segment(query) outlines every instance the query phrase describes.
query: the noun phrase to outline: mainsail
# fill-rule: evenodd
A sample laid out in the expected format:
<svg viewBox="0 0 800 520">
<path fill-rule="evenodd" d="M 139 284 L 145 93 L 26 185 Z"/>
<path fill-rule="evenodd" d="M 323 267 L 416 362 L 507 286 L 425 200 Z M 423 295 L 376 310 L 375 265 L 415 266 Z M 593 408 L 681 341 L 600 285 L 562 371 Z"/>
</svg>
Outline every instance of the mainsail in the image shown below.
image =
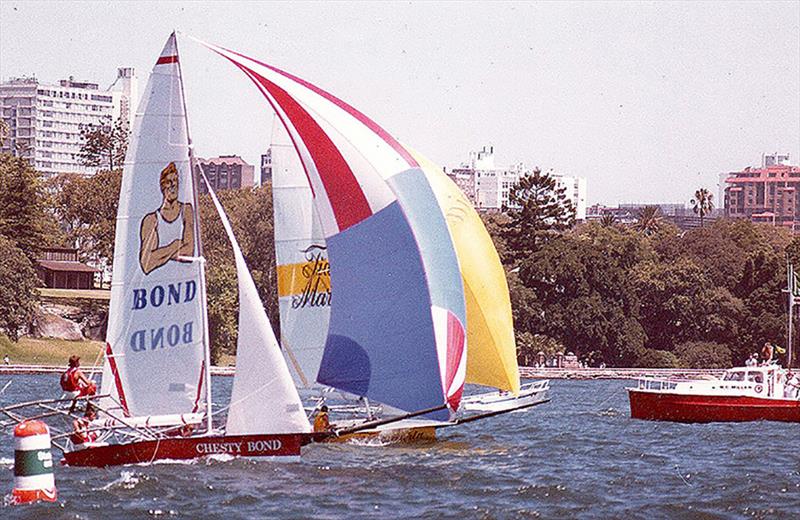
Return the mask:
<svg viewBox="0 0 800 520">
<path fill-rule="evenodd" d="M 313 195 L 302 165 L 295 149 L 282 125 L 274 124 L 271 148 L 272 194 L 273 193 L 275 241 L 282 347 L 296 384 L 300 387 L 307 388 L 313 386 L 321 363 L 330 319 L 331 293 L 330 273 L 326 243 L 313 201 Z"/>
<path fill-rule="evenodd" d="M 331 265 L 331 283 L 337 294 L 332 303 L 329 331 L 317 381 L 409 412 L 448 404 L 451 410 L 456 410 L 462 393 L 466 367 L 465 336 L 466 310 L 458 262 L 443 214 L 419 164 L 396 140 L 347 104 L 303 80 L 265 64 L 215 46 L 209 46 L 247 74 L 270 103 L 289 133 L 308 177 L 325 236 Z M 436 418 L 447 418 L 447 412 L 436 414 Z"/>
<path fill-rule="evenodd" d="M 209 192 L 233 249 L 237 273 L 239 301 L 238 331 L 236 361 L 236 368 L 226 426 L 226 435 L 232 435 L 307 432 L 311 429 L 300 399 L 282 355 L 269 320 L 264 309 L 251 275 L 227 217 L 213 190 L 209 187 Z"/>
<path fill-rule="evenodd" d="M 200 247 L 194 182 L 189 157 L 189 143 L 176 41 L 174 33 L 168 40 L 152 71 L 136 116 L 123 172 L 116 227 L 115 248 L 105 363 L 101 392 L 111 394 L 121 404 L 126 416 L 193 413 L 206 407 L 203 392 L 206 325 L 202 263 L 197 259 Z"/>
</svg>

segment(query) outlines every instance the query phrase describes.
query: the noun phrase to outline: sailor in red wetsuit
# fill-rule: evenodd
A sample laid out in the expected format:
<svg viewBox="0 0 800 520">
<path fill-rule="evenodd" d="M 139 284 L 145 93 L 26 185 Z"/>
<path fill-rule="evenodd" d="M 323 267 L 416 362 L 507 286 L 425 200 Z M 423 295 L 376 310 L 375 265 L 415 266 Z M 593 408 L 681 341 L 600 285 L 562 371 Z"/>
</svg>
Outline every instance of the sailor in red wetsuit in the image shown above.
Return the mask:
<svg viewBox="0 0 800 520">
<path fill-rule="evenodd" d="M 80 369 L 80 356 L 73 355 L 69 359 L 69 367 L 61 376 L 60 382 L 62 390 L 68 393 L 73 397 L 94 396 L 96 392 L 96 384 L 87 378 Z"/>
<path fill-rule="evenodd" d="M 96 418 L 96 412 L 93 406 L 89 403 L 87 403 L 86 409 L 83 417 L 75 419 L 73 422 L 73 432 L 70 436 L 70 439 L 75 446 L 80 446 L 88 442 L 94 442 L 97 438 L 97 431 L 91 431 L 91 421 Z"/>
</svg>

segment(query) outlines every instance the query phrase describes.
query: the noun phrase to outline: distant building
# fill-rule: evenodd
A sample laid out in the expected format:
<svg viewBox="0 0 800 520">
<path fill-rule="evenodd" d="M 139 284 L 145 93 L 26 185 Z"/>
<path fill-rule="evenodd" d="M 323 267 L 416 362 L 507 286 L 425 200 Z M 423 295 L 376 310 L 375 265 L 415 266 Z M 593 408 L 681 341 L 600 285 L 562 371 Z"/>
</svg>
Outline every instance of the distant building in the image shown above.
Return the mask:
<svg viewBox="0 0 800 520">
<path fill-rule="evenodd" d="M 662 221 L 671 223 L 683 230 L 701 227 L 701 219 L 692 208 L 683 203 L 623 203 L 616 207 L 606 206 L 598 204 L 593 205 L 587 209 L 586 221 L 598 221 L 607 215 L 613 216 L 616 224 L 631 225 L 636 223 L 640 213 L 645 207 L 652 206 L 658 207 Z M 722 211 L 716 208 L 703 217 L 703 222 L 707 223 L 714 220 L 722 215 Z"/>
<path fill-rule="evenodd" d="M 254 166 L 247 163 L 241 157 L 234 155 L 224 155 L 219 157 L 207 159 L 197 159 L 198 167 L 202 169 L 208 179 L 209 183 L 215 192 L 223 190 L 232 189 L 249 188 L 255 186 L 254 177 Z M 208 189 L 202 179 L 199 185 L 200 193 L 207 193 Z"/>
<path fill-rule="evenodd" d="M 260 156 L 261 161 L 260 172 L 260 178 L 257 184 L 260 186 L 267 182 L 271 182 L 272 178 L 272 148 L 269 148 L 266 153 Z"/>
<path fill-rule="evenodd" d="M 469 161 L 457 168 L 453 168 L 447 175 L 451 178 L 473 204 L 476 209 L 483 210 L 500 209 L 508 205 L 511 188 L 519 181 L 520 177 L 531 171 L 520 164 L 504 168 L 495 166 L 494 151 L 493 146 L 486 146 L 477 152 L 471 152 Z M 548 173 L 557 180 L 557 188 L 565 188 L 565 195 L 573 204 L 576 209 L 576 218 L 583 221 L 586 217 L 586 204 L 587 182 L 585 178 L 560 174 L 551 169 Z"/>
<path fill-rule="evenodd" d="M 37 260 L 36 271 L 44 286 L 50 288 L 73 289 L 93 289 L 95 284 L 95 275 L 101 271 L 78 261 L 78 253 L 76 248 L 45 248 Z"/>
<path fill-rule="evenodd" d="M 800 167 L 790 165 L 788 154 L 777 154 L 763 155 L 761 168 L 747 167 L 740 171 L 728 173 L 724 195 L 724 211 L 726 216 L 738 218 L 747 218 L 755 222 L 762 222 L 795 230 L 800 228 Z"/>
<path fill-rule="evenodd" d="M 2 144 L 2 151 L 28 159 L 33 167 L 47 177 L 62 173 L 77 173 L 92 176 L 98 169 L 81 164 L 80 150 L 82 145 L 81 130 L 86 126 L 112 125 L 120 117 L 131 126 L 133 115 L 133 104 L 138 102 L 137 80 L 133 68 L 118 68 L 117 79 L 108 90 L 101 90 L 96 83 L 77 81 L 72 77 L 55 84 L 40 83 L 36 78 L 14 78 L 0 84 L 0 115 L 8 126 L 9 134 Z"/>
</svg>

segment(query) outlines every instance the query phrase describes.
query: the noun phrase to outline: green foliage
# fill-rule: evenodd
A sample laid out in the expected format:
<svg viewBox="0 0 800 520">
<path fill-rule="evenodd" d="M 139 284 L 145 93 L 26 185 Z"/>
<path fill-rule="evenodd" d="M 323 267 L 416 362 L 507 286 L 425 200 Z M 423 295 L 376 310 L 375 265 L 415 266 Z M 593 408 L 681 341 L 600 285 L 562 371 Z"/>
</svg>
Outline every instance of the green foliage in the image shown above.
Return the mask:
<svg viewBox="0 0 800 520">
<path fill-rule="evenodd" d="M 537 168 L 531 173 L 524 175 L 510 190 L 508 207 L 504 208 L 510 219 L 505 225 L 504 236 L 508 245 L 508 257 L 513 261 L 519 261 L 527 257 L 549 239 L 574 225 L 575 219 L 575 209 L 565 193 L 566 189 L 557 187 L 556 179 L 547 173 L 543 173 Z"/>
<path fill-rule="evenodd" d="M 681 363 L 700 367 L 743 363 L 752 351 L 767 341 L 785 346 L 786 314 L 786 255 L 800 265 L 800 239 L 793 239 L 786 230 L 744 220 L 718 219 L 704 227 L 683 232 L 665 221 L 648 227 L 650 233 L 640 233 L 620 225 L 583 224 L 574 229 L 554 233 L 518 261 L 508 277 L 521 360 L 530 355 L 532 339 L 538 335 L 550 338 L 584 360 L 592 353 L 595 364 L 602 361 L 611 366 L 677 366 Z M 512 249 L 506 227 L 494 225 L 494 216 L 487 227 L 498 245 Z M 694 357 L 688 352 L 696 346 L 698 353 Z"/>
<path fill-rule="evenodd" d="M 662 223 L 662 219 L 660 209 L 658 206 L 646 206 L 638 212 L 637 219 L 635 226 L 635 229 L 649 236 L 655 233 Z"/>
<path fill-rule="evenodd" d="M 601 226 L 606 227 L 611 227 L 616 224 L 616 220 L 615 216 L 611 213 L 604 213 L 601 217 L 599 222 Z"/>
<path fill-rule="evenodd" d="M 278 331 L 278 306 L 271 184 L 255 189 L 221 191 L 218 195 L 229 219 L 268 315 L 273 322 L 273 328 Z M 199 207 L 202 231 L 203 253 L 207 260 L 208 309 L 210 341 L 212 349 L 212 357 L 217 360 L 222 353 L 233 354 L 236 349 L 238 314 L 238 291 L 233 252 L 219 217 L 209 195 L 200 196 Z"/>
<path fill-rule="evenodd" d="M 73 174 L 66 174 L 56 177 L 49 182 L 49 188 L 53 195 L 55 212 L 59 222 L 69 238 L 70 242 L 77 247 L 86 260 L 111 263 L 113 259 L 116 220 L 121 181 L 121 170 L 100 170 L 94 176 L 86 177 Z"/>
<path fill-rule="evenodd" d="M 591 351 L 599 352 L 600 360 L 610 365 L 630 364 L 644 346 L 646 335 L 638 321 L 639 301 L 630 272 L 633 267 L 654 257 L 654 253 L 644 237 L 627 229 L 603 226 L 592 223 L 550 240 L 520 264 L 519 283 L 510 283 L 515 314 L 515 326 L 524 332 L 551 336 L 582 358 Z"/>
<path fill-rule="evenodd" d="M 701 226 L 702 228 L 703 226 L 704 217 L 712 211 L 714 207 L 713 200 L 713 195 L 705 188 L 701 188 L 695 191 L 694 198 L 690 201 L 693 207 L 694 212 L 700 216 Z"/>
<path fill-rule="evenodd" d="M 681 368 L 680 362 L 677 356 L 671 352 L 649 349 L 642 352 L 640 356 L 636 360 L 632 366 L 638 368 Z"/>
<path fill-rule="evenodd" d="M 700 342 L 694 341 L 680 344 L 676 347 L 675 352 L 680 361 L 680 366 L 687 368 L 730 368 L 732 365 L 730 349 L 725 345 L 714 342 Z"/>
<path fill-rule="evenodd" d="M 110 117 L 101 125 L 87 125 L 80 129 L 82 142 L 81 151 L 81 162 L 85 165 L 111 170 L 120 169 L 124 161 L 128 146 L 129 134 L 127 123 L 120 118 L 112 124 Z"/>
<path fill-rule="evenodd" d="M 649 263 L 641 265 L 634 273 L 637 294 L 640 302 L 640 320 L 648 337 L 647 347 L 660 350 L 672 350 L 675 344 L 693 339 L 714 339 L 725 342 L 734 342 L 738 340 L 738 326 L 744 311 L 742 302 L 733 296 L 727 289 L 713 286 L 702 269 L 689 259 L 679 258 L 673 263 Z"/>
<path fill-rule="evenodd" d="M 46 210 L 49 201 L 36 172 L 29 164 L 27 160 L 15 157 L 8 154 L 0 154 L 0 234 L 13 241 L 31 260 L 35 259 L 42 246 L 55 243 L 60 244 L 63 238 L 57 231 L 57 226 L 51 214 Z"/>
<path fill-rule="evenodd" d="M 548 336 L 540 334 L 531 334 L 530 332 L 516 331 L 516 341 L 519 363 L 528 366 L 532 365 L 535 361 L 537 356 L 540 352 L 544 353 L 547 358 L 551 358 L 556 354 L 565 351 L 564 347 L 560 342 Z"/>
<path fill-rule="evenodd" d="M 29 323 L 38 302 L 38 296 L 35 290 L 39 281 L 29 258 L 10 240 L 0 236 L 0 332 L 4 333 L 14 342 L 18 341 L 20 330 Z"/>
</svg>

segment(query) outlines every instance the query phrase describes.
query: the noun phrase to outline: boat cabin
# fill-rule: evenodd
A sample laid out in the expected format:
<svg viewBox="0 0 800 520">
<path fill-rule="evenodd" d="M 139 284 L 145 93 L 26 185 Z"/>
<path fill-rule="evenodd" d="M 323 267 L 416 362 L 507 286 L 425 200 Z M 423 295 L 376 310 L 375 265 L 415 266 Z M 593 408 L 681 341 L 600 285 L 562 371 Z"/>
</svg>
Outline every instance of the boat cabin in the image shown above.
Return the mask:
<svg viewBox="0 0 800 520">
<path fill-rule="evenodd" d="M 768 366 L 750 367 L 737 367 L 725 371 L 720 381 L 720 388 L 733 390 L 742 389 L 750 389 L 756 394 L 766 397 L 784 397 L 784 372 L 779 365 L 766 365 Z"/>
</svg>

